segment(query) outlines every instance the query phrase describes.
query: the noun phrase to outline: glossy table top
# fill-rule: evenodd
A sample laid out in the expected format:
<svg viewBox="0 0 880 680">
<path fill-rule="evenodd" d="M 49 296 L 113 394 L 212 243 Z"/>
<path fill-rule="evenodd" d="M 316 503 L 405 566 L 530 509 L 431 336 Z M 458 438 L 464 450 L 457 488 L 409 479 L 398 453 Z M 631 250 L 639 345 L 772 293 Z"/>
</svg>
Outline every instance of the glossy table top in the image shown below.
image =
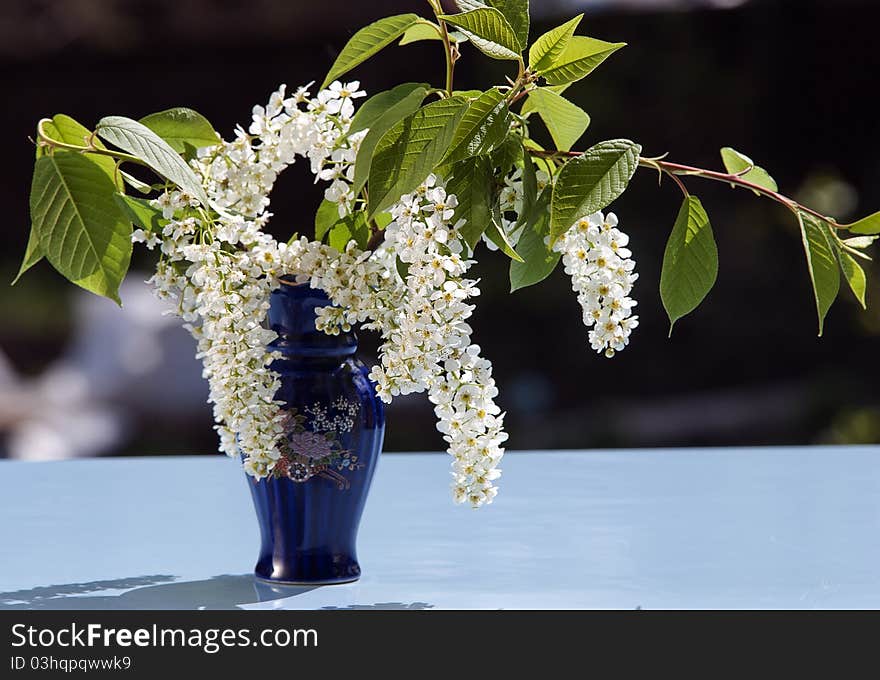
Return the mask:
<svg viewBox="0 0 880 680">
<path fill-rule="evenodd" d="M 511 452 L 504 459 L 501 492 L 493 505 L 479 510 L 452 505 L 449 493 L 446 455 L 385 454 L 381 460 L 361 528 L 358 551 L 364 577 L 356 584 L 311 588 L 273 588 L 255 583 L 250 575 L 258 544 L 257 526 L 243 474 L 235 462 L 218 456 L 90 460 L 44 463 L 0 462 L 0 608 L 108 609 L 269 608 L 880 608 L 880 447 L 813 448 L 656 450 L 600 452 Z"/>
</svg>

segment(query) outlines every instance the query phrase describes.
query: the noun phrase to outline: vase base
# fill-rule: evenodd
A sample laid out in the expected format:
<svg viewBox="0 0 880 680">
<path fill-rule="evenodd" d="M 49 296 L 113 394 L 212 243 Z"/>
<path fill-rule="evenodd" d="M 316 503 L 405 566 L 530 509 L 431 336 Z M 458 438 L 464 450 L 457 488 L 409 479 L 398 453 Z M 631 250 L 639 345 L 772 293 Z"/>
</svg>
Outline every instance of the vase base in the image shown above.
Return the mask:
<svg viewBox="0 0 880 680">
<path fill-rule="evenodd" d="M 356 582 L 360 579 L 360 575 L 347 576 L 343 577 L 317 580 L 281 580 L 268 578 L 255 574 L 254 579 L 265 584 L 276 586 L 289 586 L 293 587 L 316 586 L 339 585 Z"/>
</svg>

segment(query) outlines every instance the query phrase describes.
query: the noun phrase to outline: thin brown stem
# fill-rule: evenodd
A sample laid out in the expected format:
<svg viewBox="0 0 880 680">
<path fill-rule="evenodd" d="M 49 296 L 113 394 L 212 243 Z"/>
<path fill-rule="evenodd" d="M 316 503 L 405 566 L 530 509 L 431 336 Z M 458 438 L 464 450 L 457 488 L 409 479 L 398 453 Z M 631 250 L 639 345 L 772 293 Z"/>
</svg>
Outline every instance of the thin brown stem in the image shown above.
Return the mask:
<svg viewBox="0 0 880 680">
<path fill-rule="evenodd" d="M 781 193 L 750 181 L 745 178 L 746 173 L 732 173 L 720 172 L 683 164 L 671 162 L 659 159 L 639 158 L 639 167 L 648 168 L 659 171 L 673 179 L 687 196 L 687 190 L 680 177 L 695 177 L 725 183 L 735 187 L 745 188 L 776 201 L 796 214 L 801 212 L 817 217 L 837 229 L 846 229 L 847 225 L 840 224 L 834 219 L 818 212 Z M 530 154 L 536 156 L 544 158 L 570 158 L 580 156 L 584 152 L 574 151 L 540 151 L 529 149 Z"/>
</svg>

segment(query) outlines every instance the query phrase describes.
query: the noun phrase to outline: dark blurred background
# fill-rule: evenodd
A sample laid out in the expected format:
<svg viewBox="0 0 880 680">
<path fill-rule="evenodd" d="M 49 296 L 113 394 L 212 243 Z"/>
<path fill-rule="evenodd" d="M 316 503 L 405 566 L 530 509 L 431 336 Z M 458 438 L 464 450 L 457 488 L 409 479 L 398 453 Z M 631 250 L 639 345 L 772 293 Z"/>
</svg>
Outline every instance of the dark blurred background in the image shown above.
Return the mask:
<svg viewBox="0 0 880 680">
<path fill-rule="evenodd" d="M 713 220 L 721 260 L 718 284 L 698 311 L 678 324 L 671 340 L 657 290 L 663 247 L 681 199 L 675 189 L 643 171 L 614 208 L 630 237 L 641 277 L 635 291 L 642 324 L 628 349 L 610 361 L 590 351 L 574 295 L 560 267 L 546 283 L 509 296 L 506 257 L 484 253 L 478 272 L 483 292 L 474 321 L 475 339 L 493 361 L 513 449 L 756 444 L 861 443 L 880 441 L 880 394 L 874 385 L 873 354 L 880 345 L 880 284 L 869 275 L 869 311 L 863 314 L 845 290 L 830 314 L 824 338 L 816 339 L 815 309 L 796 227 L 787 212 L 750 194 L 692 180 L 688 185 L 702 198 Z M 630 45 L 567 92 L 594 120 L 580 147 L 615 136 L 636 139 L 650 156 L 668 152 L 673 160 L 716 168 L 720 146 L 733 145 L 773 172 L 782 189 L 842 218 L 880 209 L 880 130 L 875 102 L 880 55 L 874 43 L 880 8 L 875 0 L 627 0 L 532 0 L 534 37 L 578 12 L 587 12 L 579 32 Z M 14 279 L 28 233 L 27 200 L 34 149 L 28 139 L 38 118 L 63 111 L 91 127 L 104 114 L 139 116 L 180 104 L 200 110 L 225 137 L 283 81 L 291 87 L 321 78 L 353 30 L 387 14 L 428 9 L 414 0 L 292 2 L 280 0 L 4 0 L 0 6 L 0 127 L 5 135 L 5 160 L 0 169 L 0 203 L 8 208 L 0 281 Z M 0 457 L 51 458 L 82 455 L 208 453 L 217 449 L 193 343 L 173 318 L 163 316 L 145 285 L 151 261 L 137 258 L 123 292 L 124 311 L 68 285 L 44 262 L 0 295 Z M 371 94 L 407 80 L 442 79 L 443 64 L 437 43 L 422 43 L 382 53 L 353 73 Z M 286 172 L 272 195 L 273 233 L 308 232 L 321 191 L 302 162 Z M 426 399 L 400 399 L 390 408 L 386 450 L 438 450 L 443 446 Z M 511 65 L 487 60 L 468 46 L 457 72 L 457 87 L 484 86 L 502 79 Z M 362 336 L 363 356 L 369 360 L 375 340 Z"/>
</svg>

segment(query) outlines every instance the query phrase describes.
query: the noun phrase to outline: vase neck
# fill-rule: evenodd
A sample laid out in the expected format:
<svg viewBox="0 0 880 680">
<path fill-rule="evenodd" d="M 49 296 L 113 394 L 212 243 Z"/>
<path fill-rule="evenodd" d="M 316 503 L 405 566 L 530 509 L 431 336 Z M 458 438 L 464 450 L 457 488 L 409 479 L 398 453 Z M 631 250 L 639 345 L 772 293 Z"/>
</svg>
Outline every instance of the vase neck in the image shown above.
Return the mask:
<svg viewBox="0 0 880 680">
<path fill-rule="evenodd" d="M 332 305 L 327 295 L 322 290 L 312 288 L 307 284 L 293 284 L 282 281 L 282 285 L 271 293 L 268 319 L 270 328 L 279 335 L 269 346 L 270 350 L 279 352 L 286 358 L 344 358 L 354 354 L 357 349 L 357 338 L 354 332 L 341 332 L 337 335 L 329 335 L 315 328 L 316 309 Z"/>
</svg>

